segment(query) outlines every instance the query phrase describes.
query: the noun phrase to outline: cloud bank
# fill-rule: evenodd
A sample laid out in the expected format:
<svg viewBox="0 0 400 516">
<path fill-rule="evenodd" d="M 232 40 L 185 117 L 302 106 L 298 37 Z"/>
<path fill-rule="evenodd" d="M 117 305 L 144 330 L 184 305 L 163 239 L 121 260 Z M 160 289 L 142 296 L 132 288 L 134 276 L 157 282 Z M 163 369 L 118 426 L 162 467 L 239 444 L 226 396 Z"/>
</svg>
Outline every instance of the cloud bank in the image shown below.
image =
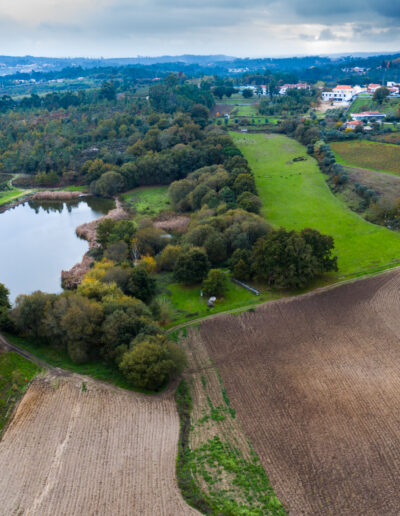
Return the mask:
<svg viewBox="0 0 400 516">
<path fill-rule="evenodd" d="M 333 2 L 322 2 L 318 0 L 254 0 L 250 2 L 241 0 L 147 0 L 24 0 L 2 1 L 0 3 L 0 54 L 30 54 L 34 55 L 103 57 L 194 53 L 198 54 L 221 53 L 240 56 L 256 56 L 364 51 L 395 51 L 400 48 L 400 2 L 384 0 L 337 0 Z"/>
</svg>

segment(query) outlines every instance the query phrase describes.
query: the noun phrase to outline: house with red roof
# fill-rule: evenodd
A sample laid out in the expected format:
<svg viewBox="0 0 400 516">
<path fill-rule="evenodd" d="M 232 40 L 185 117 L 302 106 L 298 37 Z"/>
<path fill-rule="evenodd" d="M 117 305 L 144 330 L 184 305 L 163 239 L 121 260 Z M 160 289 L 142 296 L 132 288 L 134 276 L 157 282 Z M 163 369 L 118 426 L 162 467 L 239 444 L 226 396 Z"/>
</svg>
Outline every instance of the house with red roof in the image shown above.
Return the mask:
<svg viewBox="0 0 400 516">
<path fill-rule="evenodd" d="M 379 84 L 369 84 L 367 87 L 367 92 L 372 94 L 376 92 L 375 91 L 381 87 L 381 85 Z"/>
</svg>

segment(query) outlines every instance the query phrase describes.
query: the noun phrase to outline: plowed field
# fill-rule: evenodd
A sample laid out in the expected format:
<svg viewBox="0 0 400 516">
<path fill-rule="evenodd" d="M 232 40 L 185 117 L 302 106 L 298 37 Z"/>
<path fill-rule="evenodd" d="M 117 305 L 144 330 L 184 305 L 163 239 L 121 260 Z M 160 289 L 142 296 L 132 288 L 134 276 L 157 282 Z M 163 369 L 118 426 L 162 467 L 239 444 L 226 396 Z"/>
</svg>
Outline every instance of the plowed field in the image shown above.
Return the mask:
<svg viewBox="0 0 400 516">
<path fill-rule="evenodd" d="M 163 515 L 167 516 L 199 514 L 183 501 L 175 480 L 175 469 L 179 423 L 172 391 L 153 397 L 123 391 L 74 375 L 68 377 L 35 379 L 24 397 L 0 444 L 0 515 L 5 516 L 17 515 L 32 516 L 100 516 Z"/>
<path fill-rule="evenodd" d="M 253 313 L 221 317 L 204 322 L 201 326 L 201 336 L 211 358 L 220 372 L 230 400 L 242 426 L 264 466 L 276 494 L 289 510 L 289 515 L 392 516 L 400 514 L 400 272 L 394 271 L 374 278 L 370 278 L 311 294 L 269 303 L 260 307 Z"/>
</svg>

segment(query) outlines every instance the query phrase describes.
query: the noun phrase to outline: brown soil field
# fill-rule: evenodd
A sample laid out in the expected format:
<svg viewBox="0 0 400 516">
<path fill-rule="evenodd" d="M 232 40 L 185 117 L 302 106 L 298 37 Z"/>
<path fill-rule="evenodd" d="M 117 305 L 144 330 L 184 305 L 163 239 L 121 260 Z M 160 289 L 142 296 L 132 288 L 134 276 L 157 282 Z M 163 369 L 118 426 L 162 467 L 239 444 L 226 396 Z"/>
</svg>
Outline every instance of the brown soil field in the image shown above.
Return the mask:
<svg viewBox="0 0 400 516">
<path fill-rule="evenodd" d="M 200 327 L 201 338 L 213 363 L 219 370 L 229 398 L 241 425 L 261 460 L 277 496 L 288 509 L 290 515 L 334 516 L 393 516 L 399 514 L 400 500 L 399 479 L 400 457 L 400 275 L 398 270 L 313 293 L 268 303 L 242 315 L 217 317 L 204 322 Z"/>
<path fill-rule="evenodd" d="M 381 172 L 376 172 L 371 170 L 354 167 L 345 166 L 346 169 L 352 181 L 364 184 L 368 187 L 373 189 L 384 198 L 392 202 L 396 201 L 400 196 L 400 177 L 395 175 Z"/>
<path fill-rule="evenodd" d="M 191 424 L 188 442 L 190 450 L 190 472 L 196 484 L 207 499 L 212 501 L 213 513 L 222 515 L 249 514 L 269 514 L 282 515 L 286 513 L 274 494 L 259 460 L 255 455 L 246 435 L 233 409 L 232 409 L 219 373 L 210 359 L 199 331 L 195 328 L 190 328 L 186 337 L 180 340 L 186 350 L 189 366 L 184 375 L 190 390 L 193 406 L 190 419 Z M 270 512 L 273 506 L 276 512 Z"/>
<path fill-rule="evenodd" d="M 125 391 L 76 375 L 61 378 L 48 375 L 34 380 L 21 402 L 0 443 L 0 515 L 5 516 L 17 515 L 32 516 L 75 516 L 188 515 L 200 514 L 183 502 L 175 477 L 179 422 L 172 390 L 153 397 Z"/>
<path fill-rule="evenodd" d="M 221 116 L 225 114 L 229 114 L 233 111 L 233 106 L 228 104 L 217 104 L 211 109 L 210 113 L 210 117 L 216 117 L 218 112 L 220 116 Z"/>
</svg>

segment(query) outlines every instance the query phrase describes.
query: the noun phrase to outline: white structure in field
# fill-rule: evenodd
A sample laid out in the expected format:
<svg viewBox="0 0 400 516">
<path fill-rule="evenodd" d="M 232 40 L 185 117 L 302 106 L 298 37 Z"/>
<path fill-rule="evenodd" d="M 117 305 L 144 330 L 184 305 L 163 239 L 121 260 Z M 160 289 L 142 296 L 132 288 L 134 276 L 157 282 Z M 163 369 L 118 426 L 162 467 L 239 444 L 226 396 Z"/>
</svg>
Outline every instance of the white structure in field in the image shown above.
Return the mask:
<svg viewBox="0 0 400 516">
<path fill-rule="evenodd" d="M 349 102 L 357 95 L 366 91 L 366 89 L 359 86 L 342 85 L 338 85 L 330 91 L 326 91 L 322 92 L 322 101 L 341 102 Z"/>
<path fill-rule="evenodd" d="M 306 83 L 298 83 L 296 84 L 284 84 L 284 85 L 280 87 L 279 94 L 281 95 L 285 95 L 289 89 L 310 89 L 310 85 Z"/>
</svg>

